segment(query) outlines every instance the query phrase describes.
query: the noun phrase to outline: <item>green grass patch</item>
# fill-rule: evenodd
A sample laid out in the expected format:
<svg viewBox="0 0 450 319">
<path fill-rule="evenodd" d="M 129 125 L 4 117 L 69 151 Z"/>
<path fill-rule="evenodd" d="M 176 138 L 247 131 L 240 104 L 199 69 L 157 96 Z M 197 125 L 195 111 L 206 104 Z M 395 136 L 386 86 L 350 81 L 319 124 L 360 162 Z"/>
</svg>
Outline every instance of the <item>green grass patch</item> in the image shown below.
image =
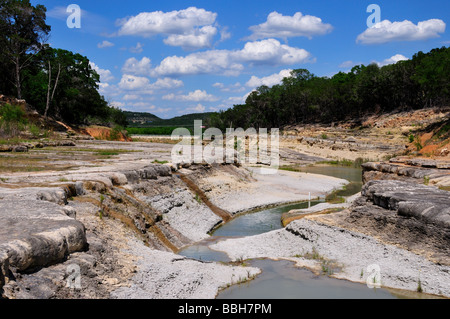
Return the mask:
<svg viewBox="0 0 450 319">
<path fill-rule="evenodd" d="M 120 154 L 120 152 L 114 151 L 101 151 L 97 152 L 98 155 L 103 156 L 115 156 Z"/>
<path fill-rule="evenodd" d="M 155 164 L 159 164 L 163 165 L 169 163 L 168 161 L 164 161 L 154 160 L 153 163 Z"/>
<path fill-rule="evenodd" d="M 174 130 L 178 128 L 179 127 L 131 127 L 126 129 L 127 133 L 131 135 L 147 135 L 166 136 L 170 136 Z M 190 130 L 192 135 L 192 131 L 190 128 L 189 132 Z"/>
<path fill-rule="evenodd" d="M 302 172 L 301 169 L 291 166 L 281 166 L 279 169 L 281 170 L 295 172 Z"/>
</svg>

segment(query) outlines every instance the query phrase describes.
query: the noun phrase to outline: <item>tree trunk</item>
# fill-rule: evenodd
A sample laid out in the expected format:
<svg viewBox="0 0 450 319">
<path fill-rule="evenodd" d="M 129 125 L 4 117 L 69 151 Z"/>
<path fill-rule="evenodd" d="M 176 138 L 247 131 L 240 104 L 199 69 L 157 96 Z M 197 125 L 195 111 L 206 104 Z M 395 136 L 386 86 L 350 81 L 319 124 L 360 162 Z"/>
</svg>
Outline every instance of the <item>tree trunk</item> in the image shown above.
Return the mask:
<svg viewBox="0 0 450 319">
<path fill-rule="evenodd" d="M 15 61 L 15 83 L 17 90 L 17 97 L 19 100 L 22 99 L 21 85 L 20 68 L 20 62 L 19 58 L 16 58 Z"/>
<path fill-rule="evenodd" d="M 48 76 L 49 80 L 48 81 L 47 96 L 45 112 L 44 113 L 44 117 L 47 118 L 47 116 L 50 104 L 50 100 L 51 82 L 51 64 L 49 60 L 48 65 L 49 65 L 48 72 Z"/>
<path fill-rule="evenodd" d="M 51 84 L 51 63 L 49 60 L 49 78 L 47 94 L 47 99 L 46 106 L 44 114 L 44 118 L 45 116 L 47 119 L 47 115 L 49 110 L 50 105 L 52 102 L 54 98 L 55 93 L 58 83 L 61 71 L 61 64 L 58 65 L 58 72 L 53 89 L 51 97 L 50 98 Z"/>
</svg>

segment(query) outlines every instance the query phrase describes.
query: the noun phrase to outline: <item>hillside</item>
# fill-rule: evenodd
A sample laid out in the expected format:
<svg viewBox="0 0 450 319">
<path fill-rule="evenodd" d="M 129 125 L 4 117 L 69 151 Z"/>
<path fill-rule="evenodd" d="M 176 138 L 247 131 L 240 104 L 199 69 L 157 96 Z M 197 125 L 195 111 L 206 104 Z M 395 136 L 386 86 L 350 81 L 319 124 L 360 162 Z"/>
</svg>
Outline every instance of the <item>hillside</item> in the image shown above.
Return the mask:
<svg viewBox="0 0 450 319">
<path fill-rule="evenodd" d="M 190 114 L 184 115 L 170 119 L 162 119 L 150 113 L 130 112 L 125 112 L 126 117 L 130 127 L 194 127 L 194 120 L 200 120 L 204 121 L 214 113 L 200 113 Z"/>
</svg>

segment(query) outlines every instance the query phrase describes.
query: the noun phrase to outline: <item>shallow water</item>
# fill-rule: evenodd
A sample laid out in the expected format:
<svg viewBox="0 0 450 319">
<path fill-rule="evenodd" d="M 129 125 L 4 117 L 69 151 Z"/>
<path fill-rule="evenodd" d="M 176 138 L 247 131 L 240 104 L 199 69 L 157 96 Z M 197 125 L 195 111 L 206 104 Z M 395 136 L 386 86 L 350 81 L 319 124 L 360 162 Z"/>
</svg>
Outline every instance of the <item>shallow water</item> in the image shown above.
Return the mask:
<svg viewBox="0 0 450 319">
<path fill-rule="evenodd" d="M 292 262 L 287 261 L 251 260 L 249 265 L 262 269 L 263 273 L 255 279 L 244 284 L 230 287 L 219 293 L 217 299 L 366 299 L 390 299 L 405 298 L 404 293 L 394 293 L 386 289 L 370 289 L 365 285 L 332 278 L 325 276 L 317 276 L 307 269 L 296 268 Z M 282 214 L 294 209 L 308 208 L 309 202 L 282 206 L 242 215 L 238 217 L 216 230 L 211 238 L 198 243 L 179 252 L 180 255 L 203 261 L 228 262 L 232 260 L 224 253 L 212 250 L 208 246 L 224 239 L 258 235 L 282 228 L 281 219 Z M 362 185 L 362 175 L 360 169 L 349 167 L 326 166 L 310 167 L 301 168 L 303 172 L 326 175 L 348 180 L 352 185 L 338 195 L 340 196 L 350 196 L 359 192 Z M 317 205 L 323 201 L 313 201 L 310 206 Z"/>
<path fill-rule="evenodd" d="M 235 237 L 252 236 L 283 228 L 281 221 L 281 215 L 295 209 L 302 209 L 310 207 L 308 202 L 294 204 L 282 206 L 263 210 L 259 212 L 246 214 L 239 216 L 216 230 L 213 234 L 214 236 L 225 237 Z M 310 206 L 315 206 L 323 201 L 313 201 Z"/>
<path fill-rule="evenodd" d="M 285 261 L 259 260 L 250 261 L 250 265 L 258 268 L 263 269 L 263 273 L 253 280 L 247 283 L 231 287 L 223 291 L 218 295 L 217 299 L 397 299 L 398 297 L 384 289 L 370 289 L 365 285 L 350 282 L 336 279 L 325 276 L 317 276 L 307 269 L 300 269 L 295 267 L 293 262 Z"/>
</svg>

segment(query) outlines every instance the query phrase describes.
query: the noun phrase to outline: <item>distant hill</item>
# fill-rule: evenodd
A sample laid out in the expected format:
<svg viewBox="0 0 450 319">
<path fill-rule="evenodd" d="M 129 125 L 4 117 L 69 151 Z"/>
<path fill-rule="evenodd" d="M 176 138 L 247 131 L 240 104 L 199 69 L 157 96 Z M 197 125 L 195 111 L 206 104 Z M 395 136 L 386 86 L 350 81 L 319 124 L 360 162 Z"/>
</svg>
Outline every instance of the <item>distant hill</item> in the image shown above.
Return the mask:
<svg viewBox="0 0 450 319">
<path fill-rule="evenodd" d="M 160 121 L 161 119 L 155 115 L 154 115 L 150 113 L 134 112 L 124 111 L 125 115 L 130 127 L 134 127 L 147 126 L 151 125 L 156 121 Z"/>
<path fill-rule="evenodd" d="M 189 114 L 177 117 L 170 119 L 162 119 L 150 113 L 130 112 L 125 112 L 126 117 L 130 127 L 185 127 L 189 128 L 194 126 L 194 120 L 200 120 L 204 121 L 214 113 L 201 113 Z"/>
</svg>

